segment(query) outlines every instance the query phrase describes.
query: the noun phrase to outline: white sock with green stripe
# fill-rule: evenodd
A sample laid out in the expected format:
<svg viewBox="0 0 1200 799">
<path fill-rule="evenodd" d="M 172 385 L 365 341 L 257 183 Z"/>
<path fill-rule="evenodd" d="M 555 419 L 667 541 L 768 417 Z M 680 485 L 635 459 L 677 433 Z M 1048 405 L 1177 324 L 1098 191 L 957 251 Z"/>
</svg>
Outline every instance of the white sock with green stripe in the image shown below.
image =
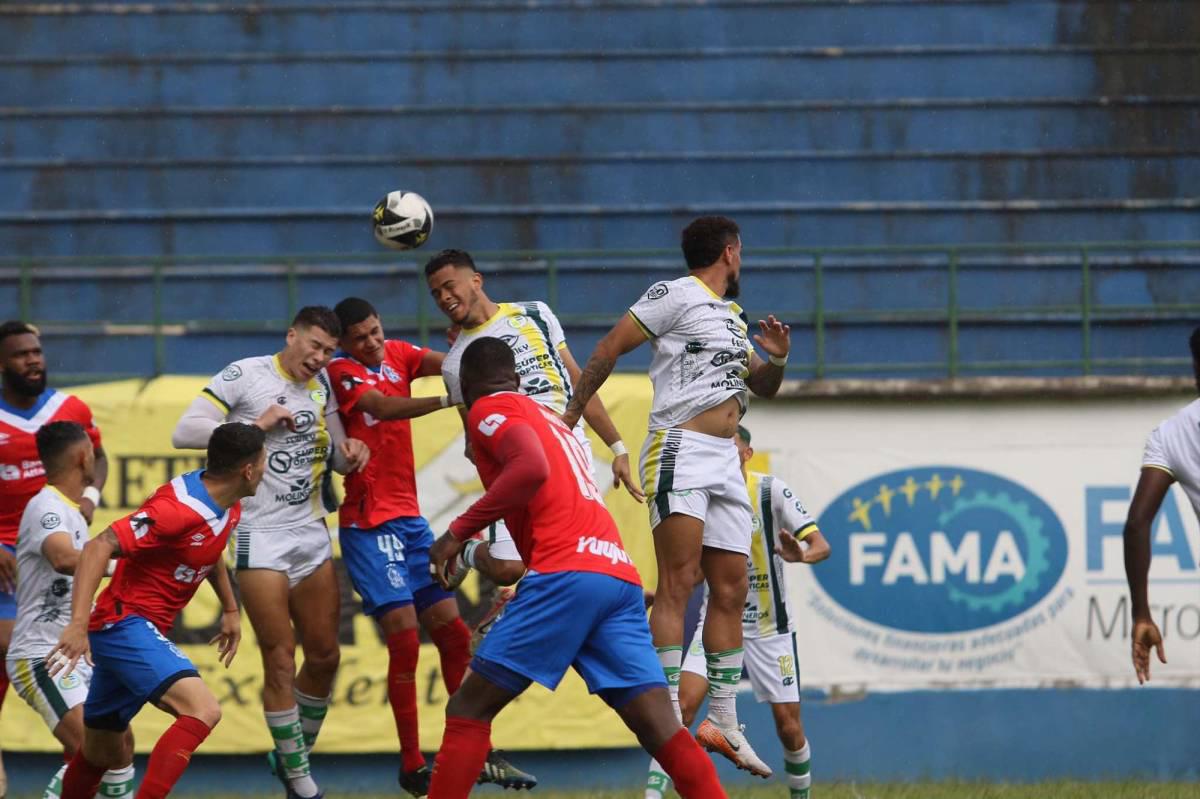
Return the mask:
<svg viewBox="0 0 1200 799">
<path fill-rule="evenodd" d="M 679 700 L 680 681 L 683 656 L 683 646 L 663 646 L 656 649 L 668 686 L 668 690 L 676 717 L 683 723 Z M 651 759 L 645 791 L 645 799 L 663 799 L 671 785 L 671 780 L 656 759 Z"/>
<path fill-rule="evenodd" d="M 63 764 L 57 772 L 53 776 L 43 793 L 42 799 L 60 799 L 62 788 L 62 779 L 67 768 L 67 764 Z"/>
<path fill-rule="evenodd" d="M 324 721 L 332 698 L 332 694 L 322 698 L 312 697 L 294 688 L 294 696 L 298 704 L 300 719 L 305 741 L 306 750 L 311 753 Z"/>
<path fill-rule="evenodd" d="M 706 653 L 706 668 L 709 685 L 708 691 L 709 703 L 708 717 L 721 729 L 735 729 L 738 724 L 736 706 L 736 691 L 741 678 L 745 650 L 739 648 L 713 653 Z"/>
<path fill-rule="evenodd" d="M 134 793 L 134 787 L 135 771 L 134 766 L 131 764 L 123 768 L 109 770 L 102 777 L 97 797 L 132 797 Z"/>
<path fill-rule="evenodd" d="M 263 711 L 273 740 L 278 758 L 278 766 L 294 791 L 301 797 L 315 797 L 320 791 L 311 776 L 308 754 L 298 707 L 293 707 L 284 711 Z"/>
<path fill-rule="evenodd" d="M 797 751 L 785 751 L 785 764 L 786 778 L 790 793 L 790 799 L 809 799 L 810 795 L 811 777 L 810 768 L 811 752 L 809 744 L 806 740 L 804 747 Z"/>
<path fill-rule="evenodd" d="M 656 759 L 651 759 L 645 790 L 645 799 L 663 799 L 671 788 L 672 782 Z"/>
</svg>

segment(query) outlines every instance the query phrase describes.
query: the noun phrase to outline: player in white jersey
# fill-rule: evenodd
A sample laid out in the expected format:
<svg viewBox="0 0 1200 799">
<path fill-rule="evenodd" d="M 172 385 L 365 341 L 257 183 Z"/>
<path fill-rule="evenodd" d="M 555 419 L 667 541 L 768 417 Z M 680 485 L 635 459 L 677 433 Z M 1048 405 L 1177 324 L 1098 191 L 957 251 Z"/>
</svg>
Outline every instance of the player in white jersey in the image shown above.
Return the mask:
<svg viewBox="0 0 1200 799">
<path fill-rule="evenodd" d="M 1200 400 L 1195 400 L 1153 430 L 1145 445 L 1141 474 L 1130 505 L 1123 533 L 1125 568 L 1131 596 L 1133 622 L 1132 641 L 1132 661 L 1140 684 L 1150 679 L 1150 652 L 1155 649 L 1161 663 L 1167 663 L 1161 632 L 1151 616 L 1148 592 L 1148 575 L 1151 559 L 1151 534 L 1153 522 L 1171 485 L 1178 481 L 1200 520 Z M 1200 393 L 1200 326 L 1192 332 L 1189 341 L 1197 390 Z"/>
<path fill-rule="evenodd" d="M 84 738 L 83 709 L 92 675 L 90 664 L 82 660 L 72 673 L 51 675 L 47 661 L 71 615 L 73 575 L 82 549 L 88 538 L 88 525 L 79 507 L 85 490 L 94 481 L 95 451 L 86 431 L 77 422 L 59 421 L 42 426 L 36 433 L 37 452 L 46 470 L 46 485 L 27 503 L 20 521 L 17 548 L 17 617 L 6 663 L 17 694 L 40 715 L 54 736 L 61 742 L 67 761 L 74 757 Z M 132 796 L 134 779 L 132 734 L 126 731 L 127 756 L 122 767 L 110 770 L 102 778 L 102 795 L 111 797 Z M 65 765 L 52 778 L 43 795 L 57 798 Z"/>
<path fill-rule="evenodd" d="M 242 520 L 236 532 L 235 561 L 242 601 L 257 636 L 264 667 L 263 707 L 276 749 L 270 761 L 289 796 L 307 799 L 321 794 L 312 778 L 308 758 L 328 708 L 340 654 L 337 637 L 340 605 L 326 516 L 336 510 L 329 467 L 345 473 L 365 466 L 370 453 L 360 440 L 346 438 L 324 369 L 335 353 L 341 330 L 335 312 L 320 305 L 301 308 L 288 331 L 286 347 L 275 355 L 242 359 L 230 364 L 212 380 L 180 419 L 173 435 L 174 447 L 204 449 L 213 430 L 225 421 L 254 423 L 266 431 L 267 469 L 255 496 L 242 501 Z M 303 632 L 304 662 L 298 673 L 295 664 L 296 636 L 292 625 Z"/>
<path fill-rule="evenodd" d="M 783 481 L 771 475 L 745 470 L 754 453 L 749 431 L 739 425 L 736 442 L 752 510 L 753 537 L 748 567 L 750 588 L 742 621 L 745 646 L 745 664 L 757 701 L 770 703 L 778 737 L 785 750 L 785 772 L 791 799 L 808 799 L 810 792 L 810 748 L 801 720 L 799 669 L 794 623 L 788 608 L 785 563 L 817 563 L 830 557 L 830 546 L 799 499 Z M 707 692 L 706 655 L 700 636 L 694 637 L 684 659 L 680 684 L 680 701 L 684 724 L 689 727 Z M 665 773 L 652 762 L 645 799 L 662 799 L 669 785 Z M 703 745 L 718 733 L 707 720 L 695 734 Z M 702 608 L 698 628 L 703 626 L 704 612 Z"/>
<path fill-rule="evenodd" d="M 757 757 L 737 722 L 735 695 L 743 664 L 741 617 L 747 590 L 746 558 L 750 553 L 750 509 L 733 438 L 748 401 L 748 390 L 768 398 L 778 392 L 790 346 L 790 329 L 770 316 L 754 339 L 770 358 L 764 362 L 754 351 L 743 311 L 733 300 L 738 295 L 742 245 L 737 224 L 725 217 L 700 217 L 684 228 L 681 244 L 690 275 L 653 285 L 598 344 L 576 384 L 563 421 L 573 425 L 622 355 L 650 340 L 653 352 L 650 374 L 655 389 L 649 431 L 641 458 L 642 483 L 648 496 L 659 575 L 650 625 L 669 684 L 677 697 L 682 651 L 684 611 L 700 571 L 710 587 L 703 638 L 708 655 L 710 690 L 709 715 L 725 740 L 721 752 L 740 767 L 762 777 L 770 776 L 772 770 Z"/>
<path fill-rule="evenodd" d="M 469 253 L 459 250 L 443 250 L 426 263 L 425 274 L 434 300 L 458 332 L 442 364 L 442 374 L 452 401 L 458 404 L 465 420 L 459 376 L 459 366 L 463 352 L 470 343 L 480 338 L 491 337 L 505 341 L 513 351 L 523 393 L 557 414 L 563 414 L 572 395 L 572 384 L 581 372 L 567 345 L 561 323 L 544 302 L 498 303 L 490 299 L 483 288 L 483 279 Z M 587 405 L 582 415 L 612 452 L 613 486 L 622 484 L 639 503 L 645 497 L 633 479 L 627 450 L 598 396 Z M 491 532 L 490 553 L 494 559 L 520 560 L 503 523 L 498 523 Z M 581 423 L 572 426 L 588 458 L 588 466 L 594 470 L 592 450 Z"/>
</svg>

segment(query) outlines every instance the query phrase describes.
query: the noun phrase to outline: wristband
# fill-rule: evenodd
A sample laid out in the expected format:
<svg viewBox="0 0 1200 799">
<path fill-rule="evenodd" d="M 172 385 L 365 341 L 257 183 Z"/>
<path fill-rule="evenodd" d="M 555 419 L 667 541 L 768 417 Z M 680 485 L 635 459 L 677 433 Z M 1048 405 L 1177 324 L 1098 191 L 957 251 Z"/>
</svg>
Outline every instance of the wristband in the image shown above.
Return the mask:
<svg viewBox="0 0 1200 799">
<path fill-rule="evenodd" d="M 450 406 L 451 403 L 449 395 L 444 395 L 439 398 L 440 402 L 440 408 L 444 409 Z"/>
<path fill-rule="evenodd" d="M 464 564 L 473 568 L 478 568 L 475 562 L 475 553 L 482 542 L 474 539 L 467 541 L 461 553 L 461 557 Z"/>
<path fill-rule="evenodd" d="M 618 440 L 609 447 L 614 457 L 619 457 L 624 455 L 628 455 L 628 450 L 623 440 Z"/>
<path fill-rule="evenodd" d="M 788 357 L 786 354 L 781 357 L 773 355 L 769 355 L 769 363 L 780 368 L 785 367 L 788 361 Z"/>
<path fill-rule="evenodd" d="M 82 499 L 87 499 L 91 501 L 94 506 L 99 506 L 101 498 L 101 494 L 99 490 L 93 486 L 87 486 L 82 493 Z"/>
<path fill-rule="evenodd" d="M 236 608 L 228 609 L 223 609 L 223 613 L 227 614 L 234 613 L 240 613 L 240 609 L 235 607 Z"/>
</svg>

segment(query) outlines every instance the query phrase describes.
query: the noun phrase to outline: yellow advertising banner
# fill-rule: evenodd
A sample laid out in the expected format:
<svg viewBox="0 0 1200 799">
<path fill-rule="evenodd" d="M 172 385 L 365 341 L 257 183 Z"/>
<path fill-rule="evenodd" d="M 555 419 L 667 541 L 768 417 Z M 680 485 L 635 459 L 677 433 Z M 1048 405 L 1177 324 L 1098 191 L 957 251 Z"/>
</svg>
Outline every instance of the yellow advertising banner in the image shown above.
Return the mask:
<svg viewBox="0 0 1200 799">
<path fill-rule="evenodd" d="M 173 450 L 170 441 L 174 424 L 205 383 L 204 377 L 170 376 L 147 382 L 130 380 L 71 389 L 91 407 L 101 431 L 110 466 L 101 509 L 91 530 L 97 534 L 111 521 L 136 509 L 159 485 L 201 464 L 201 453 Z M 395 752 L 398 744 L 386 692 L 387 651 L 373 620 L 362 615 L 359 601 L 338 561 L 341 590 L 341 664 L 332 705 L 317 746 L 318 753 Z M 260 703 L 262 671 L 253 631 L 243 615 L 241 650 L 228 671 L 216 662 L 215 649 L 207 645 L 219 622 L 219 609 L 210 587 L 202 586 L 171 634 L 191 658 L 220 701 L 224 717 L 202 750 L 211 753 L 267 752 L 271 745 Z M 601 700 L 589 696 L 581 680 L 572 671 L 554 694 L 535 685 L 501 714 L 494 725 L 494 745 L 507 749 L 545 749 L 637 746 L 635 739 Z M 463 456 L 463 433 L 458 413 L 448 409 L 414 421 L 414 452 L 422 509 L 435 531 L 444 530 L 448 522 L 483 492 L 474 468 Z M 600 392 L 635 461 L 645 436 L 651 397 L 650 382 L 643 376 L 613 376 Z M 441 742 L 446 695 L 436 647 L 423 643 L 418 671 L 418 697 L 422 748 L 434 751 Z M 605 500 L 647 585 L 655 581 L 653 548 L 645 508 L 611 485 Z M 16 696 L 10 696 L 0 718 L 0 749 L 52 751 L 60 748 L 38 716 Z M 147 752 L 172 720 L 166 713 L 147 707 L 133 723 L 139 751 Z M 483 615 L 491 598 L 473 573 L 464 584 L 459 604 L 469 624 Z M 609 450 L 593 436 L 597 476 L 609 475 Z M 440 380 L 424 379 L 413 386 L 417 395 L 442 394 Z M 336 532 L 336 516 L 329 519 Z"/>
</svg>

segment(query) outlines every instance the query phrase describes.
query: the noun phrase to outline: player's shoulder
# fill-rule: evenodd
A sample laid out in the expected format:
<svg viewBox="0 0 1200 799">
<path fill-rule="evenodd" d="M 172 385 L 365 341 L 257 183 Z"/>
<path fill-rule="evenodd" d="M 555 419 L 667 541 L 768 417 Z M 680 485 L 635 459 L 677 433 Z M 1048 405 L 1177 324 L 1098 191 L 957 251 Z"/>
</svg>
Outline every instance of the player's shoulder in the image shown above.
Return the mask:
<svg viewBox="0 0 1200 799">
<path fill-rule="evenodd" d="M 59 529 L 70 507 L 58 492 L 48 485 L 39 490 L 29 501 L 23 510 L 21 527 L 35 529 L 39 527 L 49 530 Z"/>
<path fill-rule="evenodd" d="M 680 301 L 689 297 L 698 290 L 696 281 L 690 275 L 667 281 L 660 281 L 653 284 L 644 292 L 643 299 L 647 301 L 664 302 Z"/>
<path fill-rule="evenodd" d="M 273 362 L 274 356 L 266 355 L 262 356 L 251 356 L 233 361 L 218 373 L 217 378 L 224 383 L 239 383 L 249 380 L 255 380 L 275 373 Z"/>
<path fill-rule="evenodd" d="M 402 339 L 387 339 L 385 342 L 385 355 L 395 358 L 403 358 L 415 353 L 429 349 Z"/>
<path fill-rule="evenodd" d="M 85 401 L 76 395 L 63 392 L 59 392 L 57 396 L 61 398 L 61 404 L 55 414 L 56 420 L 69 419 L 72 417 L 81 415 L 87 418 L 91 418 L 91 412 L 90 408 Z"/>
<path fill-rule="evenodd" d="M 526 315 L 535 316 L 547 319 L 555 319 L 557 318 L 553 311 L 544 301 L 538 300 L 534 300 L 516 303 L 512 304 L 523 311 Z"/>
<path fill-rule="evenodd" d="M 479 428 L 486 435 L 491 435 L 501 425 L 510 418 L 529 419 L 540 407 L 536 402 L 524 395 L 516 392 L 499 392 L 478 399 L 472 404 L 468 417 L 470 423 L 476 427 L 490 419 L 486 429 Z"/>
<path fill-rule="evenodd" d="M 1191 439 L 1194 431 L 1200 428 L 1200 398 L 1190 403 L 1162 422 L 1152 431 L 1151 438 L 1156 437 L 1174 439 L 1182 436 Z"/>
</svg>

